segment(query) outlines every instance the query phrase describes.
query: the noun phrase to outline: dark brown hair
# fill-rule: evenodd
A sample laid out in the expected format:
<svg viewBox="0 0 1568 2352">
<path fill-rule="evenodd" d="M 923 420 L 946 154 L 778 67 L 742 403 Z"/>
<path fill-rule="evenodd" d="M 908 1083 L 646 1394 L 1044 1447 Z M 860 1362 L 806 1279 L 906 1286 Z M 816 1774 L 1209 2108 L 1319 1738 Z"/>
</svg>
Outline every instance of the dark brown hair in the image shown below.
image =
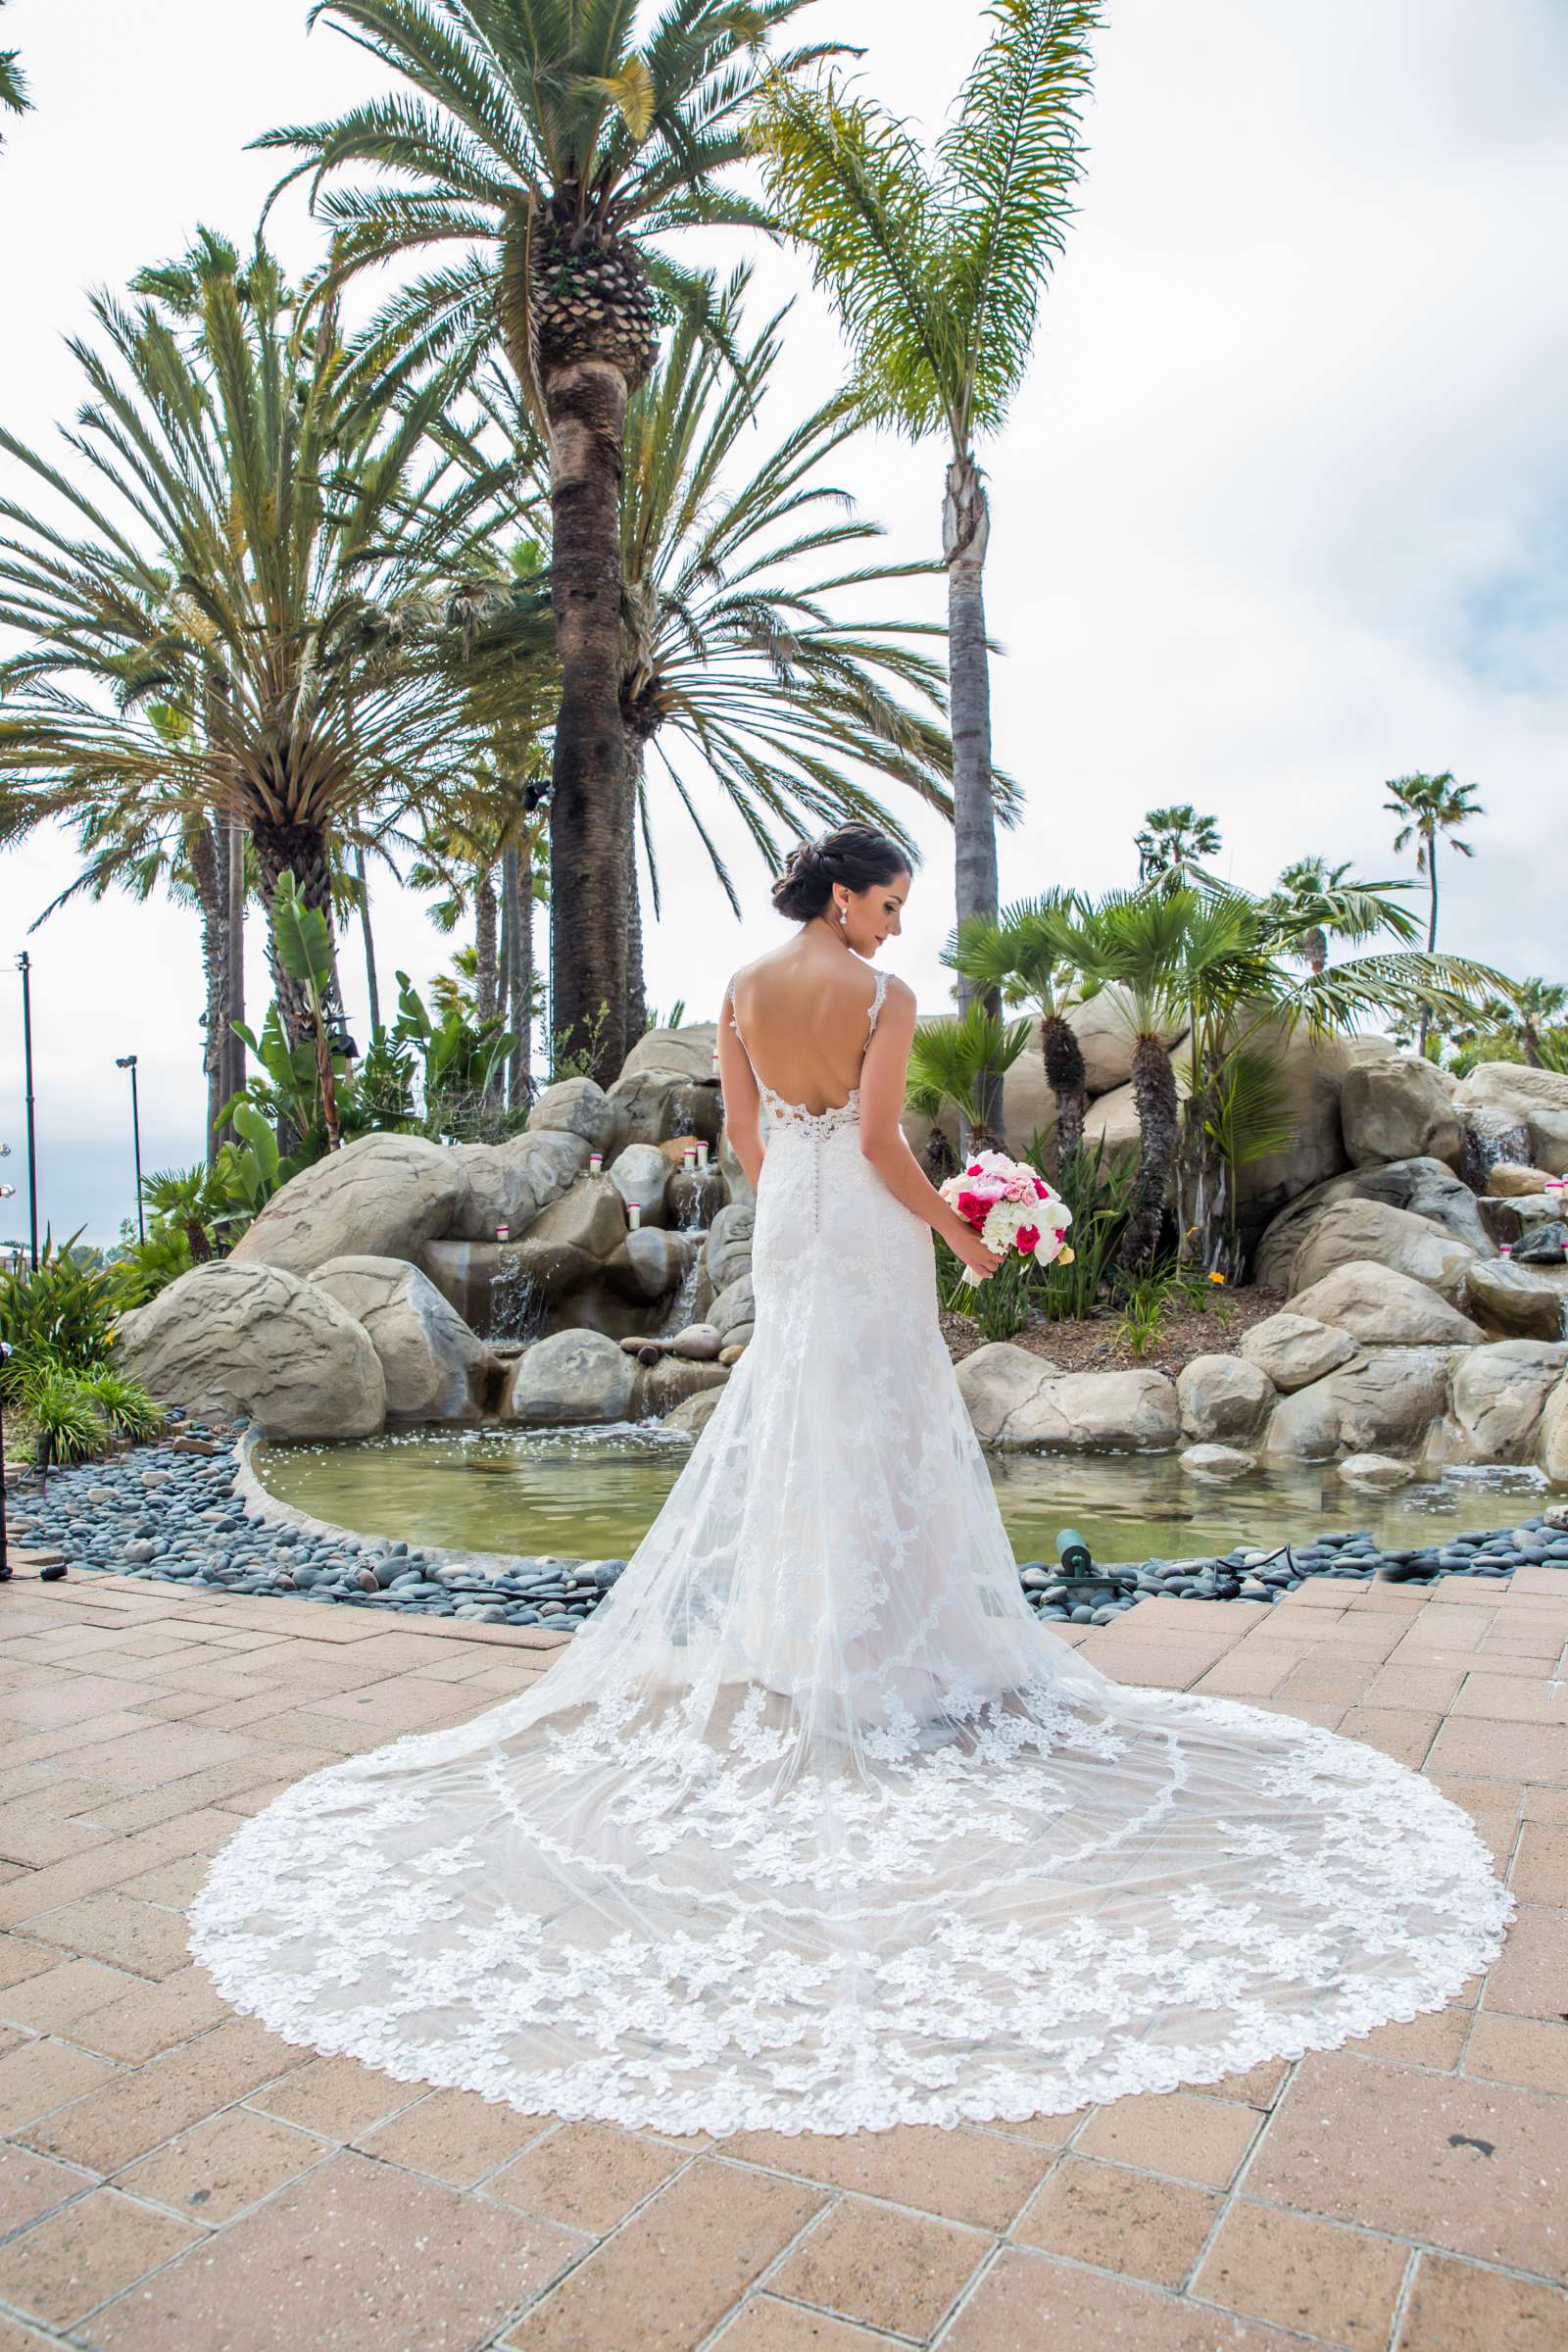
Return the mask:
<svg viewBox="0 0 1568 2352">
<path fill-rule="evenodd" d="M 810 841 L 797 843 L 771 889 L 772 904 L 779 913 L 802 922 L 810 920 L 829 906 L 835 882 L 858 894 L 910 870 L 909 858 L 886 833 L 856 820 Z"/>
</svg>

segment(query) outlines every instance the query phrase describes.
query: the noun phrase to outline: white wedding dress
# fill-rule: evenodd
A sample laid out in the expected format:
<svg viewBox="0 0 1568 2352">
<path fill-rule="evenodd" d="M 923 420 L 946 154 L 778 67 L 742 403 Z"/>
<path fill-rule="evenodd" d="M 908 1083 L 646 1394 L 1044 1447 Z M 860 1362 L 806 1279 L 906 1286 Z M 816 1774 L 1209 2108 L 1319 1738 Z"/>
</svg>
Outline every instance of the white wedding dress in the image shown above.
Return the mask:
<svg viewBox="0 0 1568 2352">
<path fill-rule="evenodd" d="M 819 1115 L 780 1100 L 760 1079 L 766 1138 L 754 1233 L 755 1333 L 659 1514 L 610 1593 L 533 1688 L 459 1728 L 411 1736 L 313 1774 L 278 1796 L 218 1854 L 191 1915 L 190 1947 L 227 2000 L 290 2041 L 530 2110 L 677 2132 L 761 2128 L 824 2133 L 1054 2113 L 1295 2056 L 1442 2005 L 1496 1955 L 1513 1904 L 1468 1818 L 1428 1782 L 1370 1747 L 1257 1707 L 1118 1685 L 1033 1618 L 938 1322 L 932 1235 L 859 1152 L 857 1097 Z"/>
</svg>

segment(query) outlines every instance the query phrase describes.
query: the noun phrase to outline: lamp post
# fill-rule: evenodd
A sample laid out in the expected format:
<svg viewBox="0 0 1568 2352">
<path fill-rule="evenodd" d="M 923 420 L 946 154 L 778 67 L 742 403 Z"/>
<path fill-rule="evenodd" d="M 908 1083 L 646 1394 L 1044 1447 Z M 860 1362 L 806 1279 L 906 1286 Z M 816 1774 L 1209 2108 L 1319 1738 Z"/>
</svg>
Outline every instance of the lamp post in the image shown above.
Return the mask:
<svg viewBox="0 0 1568 2352">
<path fill-rule="evenodd" d="M 137 1057 L 135 1053 L 116 1058 L 116 1066 L 130 1071 L 131 1091 L 138 1239 L 145 1242 L 140 1144 L 139 1139 L 139 1108 L 137 1079 Z"/>
<path fill-rule="evenodd" d="M 30 1012 L 30 956 L 24 950 L 16 956 L 17 967 L 22 975 L 23 990 L 26 1130 L 27 1134 L 30 1251 L 31 1266 L 35 1271 L 38 1263 L 38 1230 L 32 1043 Z"/>
</svg>

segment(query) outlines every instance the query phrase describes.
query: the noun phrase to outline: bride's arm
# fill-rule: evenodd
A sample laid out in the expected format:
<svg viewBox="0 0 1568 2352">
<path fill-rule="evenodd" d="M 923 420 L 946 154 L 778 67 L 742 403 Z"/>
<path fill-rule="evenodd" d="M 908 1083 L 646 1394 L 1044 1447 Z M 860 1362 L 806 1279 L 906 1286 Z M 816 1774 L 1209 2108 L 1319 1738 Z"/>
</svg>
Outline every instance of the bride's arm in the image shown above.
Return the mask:
<svg viewBox="0 0 1568 2352">
<path fill-rule="evenodd" d="M 901 1130 L 900 1119 L 905 1101 L 906 1066 L 914 1029 L 916 1007 L 913 992 L 900 979 L 891 980 L 876 1028 L 862 1063 L 859 1092 L 860 1150 L 897 1199 L 943 1237 L 964 1262 L 983 1275 L 993 1273 L 1002 1262 L 925 1175 Z"/>
<path fill-rule="evenodd" d="M 763 1155 L 760 1122 L 760 1097 L 751 1063 L 731 1023 L 732 1005 L 727 986 L 721 1004 L 717 1033 L 717 1046 L 725 1130 L 754 1193 L 759 1183 Z"/>
</svg>

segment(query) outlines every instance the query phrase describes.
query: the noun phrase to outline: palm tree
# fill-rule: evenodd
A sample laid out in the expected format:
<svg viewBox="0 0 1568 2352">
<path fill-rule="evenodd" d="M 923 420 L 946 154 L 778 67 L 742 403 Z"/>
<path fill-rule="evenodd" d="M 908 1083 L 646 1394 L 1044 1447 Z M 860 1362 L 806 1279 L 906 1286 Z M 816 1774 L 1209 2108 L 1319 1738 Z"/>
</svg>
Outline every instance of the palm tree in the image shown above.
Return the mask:
<svg viewBox="0 0 1568 2352">
<path fill-rule="evenodd" d="M 324 18 L 403 77 L 408 91 L 368 101 L 336 121 L 271 132 L 260 144 L 296 153 L 337 236 L 332 277 L 411 252 L 457 248 L 459 258 L 416 280 L 380 318 L 370 343 L 471 356 L 498 337 L 549 453 L 553 514 L 552 579 L 562 679 L 551 804 L 553 1016 L 568 1051 L 593 1047 L 593 1071 L 608 1084 L 623 1059 L 628 855 L 607 856 L 607 845 L 629 843 L 632 800 L 618 708 L 621 610 L 617 507 L 626 401 L 656 359 L 655 288 L 703 305 L 705 282 L 672 263 L 659 241 L 677 231 L 712 224 L 761 225 L 756 203 L 719 183 L 746 155 L 745 118 L 767 64 L 765 42 L 807 0 L 757 0 L 745 7 L 668 0 L 641 45 L 633 0 L 317 0 L 310 21 Z M 366 188 L 320 185 L 342 167 L 365 164 L 383 176 Z M 832 51 L 821 46 L 775 61 L 785 76 Z"/>
<path fill-rule="evenodd" d="M 733 463 L 756 425 L 788 311 L 779 311 L 740 353 L 740 370 L 729 370 L 693 321 L 682 321 L 661 366 L 630 401 L 620 525 L 627 620 L 620 702 L 656 913 L 661 900 L 651 822 L 653 758 L 700 837 L 735 913 L 740 898 L 688 779 L 714 783 L 775 872 L 783 859 L 778 834 L 859 819 L 879 826 L 914 858 L 916 849 L 896 812 L 868 787 L 882 778 L 953 819 L 953 760 L 941 661 L 925 650 L 940 628 L 897 617 L 901 583 L 931 566 L 867 562 L 881 528 L 857 512 L 853 495 L 824 471 L 857 427 L 852 405 L 837 397 L 807 417 L 738 479 Z M 737 271 L 716 308 L 723 342 L 735 349 L 748 271 Z M 874 590 L 885 617 L 852 619 L 841 608 Z M 1021 806 L 1014 786 L 1001 779 L 1003 820 L 1015 823 Z M 641 1020 L 640 959 L 634 935 L 634 998 Z"/>
<path fill-rule="evenodd" d="M 1099 984 L 1116 983 L 1125 991 L 1134 1037 L 1131 1075 L 1140 1132 L 1139 1164 L 1128 1207 L 1123 1255 L 1130 1270 L 1141 1273 L 1151 1266 L 1157 1251 L 1180 1143 L 1180 1098 L 1167 1036 L 1187 1026 L 1187 952 L 1193 927 L 1201 917 L 1203 902 L 1196 892 L 1180 887 L 1154 894 L 1115 892 L 1091 906 L 1080 902 L 1048 921 L 1063 957 Z"/>
<path fill-rule="evenodd" d="M 1416 870 L 1429 876 L 1430 909 L 1427 945 L 1429 953 L 1435 952 L 1439 917 L 1438 840 L 1445 836 L 1452 848 L 1468 858 L 1474 855 L 1472 846 L 1459 837 L 1460 826 L 1485 813 L 1475 797 L 1478 787 L 1457 785 L 1450 770 L 1436 774 L 1416 773 L 1388 782 L 1391 798 L 1384 807 L 1401 820 L 1393 845 L 1397 852 L 1416 842 Z M 1430 1023 L 1424 1009 L 1417 1026 L 1416 1052 L 1424 1057 Z"/>
<path fill-rule="evenodd" d="M 306 905 L 331 914 L 333 827 L 384 800 L 400 806 L 472 764 L 465 686 L 454 679 L 440 599 L 426 597 L 432 514 L 444 507 L 425 433 L 448 387 L 437 377 L 394 411 L 390 385 L 349 387 L 336 318 L 328 307 L 307 319 L 264 247 L 242 269 L 232 248 L 206 232 L 188 261 L 137 281 L 147 298 L 132 312 L 102 295 L 92 305 L 110 349 L 73 346 L 92 395 L 68 442 L 91 488 L 0 429 L 0 446 L 67 511 L 63 521 L 0 501 L 0 620 L 31 641 L 0 668 L 0 828 L 94 808 L 132 822 L 146 798 L 230 816 L 248 836 L 269 906 L 284 871 L 297 874 Z M 304 997 L 273 958 L 278 997 L 296 1040 L 310 1028 Z M 468 527 L 462 496 L 446 511 L 454 539 Z"/>
<path fill-rule="evenodd" d="M 905 124 L 828 76 L 811 88 L 774 77 L 758 126 L 767 190 L 792 232 L 805 243 L 854 353 L 854 393 L 865 416 L 918 440 L 940 432 L 949 446 L 943 515 L 954 750 L 956 920 L 998 912 L 988 653 L 982 587 L 991 517 L 976 444 L 1001 427 L 1027 368 L 1038 307 L 1071 209 L 1068 196 L 1080 173 L 1079 110 L 1091 83 L 1090 36 L 1101 21 L 1097 0 L 994 0 L 990 38 L 961 92 L 956 116 L 931 160 Z M 985 1124 L 1001 1128 L 1000 1072 L 982 1082 Z M 960 1009 L 976 997 L 978 985 L 960 978 Z"/>
<path fill-rule="evenodd" d="M 1309 857 L 1287 866 L 1263 905 L 1277 925 L 1280 944 L 1306 963 L 1315 975 L 1326 970 L 1330 936 L 1360 942 L 1386 932 L 1407 945 L 1420 935 L 1414 917 L 1386 894 L 1406 889 L 1404 882 L 1348 880 L 1348 861 L 1330 868 L 1322 857 Z"/>
<path fill-rule="evenodd" d="M 986 1121 L 983 1090 L 987 1071 L 1011 1067 L 1027 1047 L 1031 1023 L 1026 1019 L 1003 1021 L 976 1002 L 956 1018 L 917 1024 L 912 1037 L 906 1078 L 906 1106 L 935 1123 L 945 1109 L 955 1109 L 967 1135 L 966 1151 L 981 1149 L 1005 1150 L 1004 1136 Z"/>
<path fill-rule="evenodd" d="M 32 102 L 27 95 L 25 77 L 18 62 L 20 53 L 15 50 L 0 51 L 0 107 L 19 116 L 30 110 Z M 10 0 L 0 0 L 0 6 L 8 5 Z"/>
<path fill-rule="evenodd" d="M 996 989 L 1007 1004 L 1030 1003 L 1039 1017 L 1044 1072 L 1057 1103 L 1058 1177 L 1066 1184 L 1082 1148 L 1087 1100 L 1087 1076 L 1082 1047 L 1066 1013 L 1092 990 L 1064 947 L 1063 925 L 1083 909 L 1075 895 L 1054 889 L 1006 906 L 997 918 L 973 917 L 954 932 L 944 949 L 942 959 L 988 993 Z"/>
<path fill-rule="evenodd" d="M 1157 882 L 1163 887 L 1186 887 L 1194 881 L 1205 882 L 1211 879 L 1203 873 L 1200 860 L 1219 855 L 1222 844 L 1216 817 L 1200 814 L 1191 803 L 1152 809 L 1146 813 L 1145 829 L 1136 836 L 1140 882 Z"/>
</svg>

